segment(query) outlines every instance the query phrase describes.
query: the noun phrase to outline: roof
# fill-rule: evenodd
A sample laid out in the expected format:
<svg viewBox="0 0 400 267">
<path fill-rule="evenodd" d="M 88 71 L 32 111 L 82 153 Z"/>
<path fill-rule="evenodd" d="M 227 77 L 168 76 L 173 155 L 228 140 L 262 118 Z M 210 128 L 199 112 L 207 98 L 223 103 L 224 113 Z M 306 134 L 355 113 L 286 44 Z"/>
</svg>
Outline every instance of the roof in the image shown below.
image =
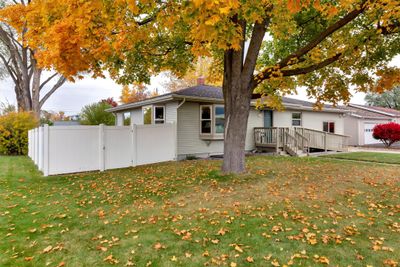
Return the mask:
<svg viewBox="0 0 400 267">
<path fill-rule="evenodd" d="M 160 103 L 170 101 L 176 99 L 185 99 L 191 101 L 214 102 L 223 103 L 223 93 L 222 88 L 213 86 L 205 85 L 198 85 L 190 87 L 174 92 L 165 94 L 151 98 L 145 100 L 127 104 L 121 105 L 117 107 L 108 109 L 107 111 L 112 112 L 127 110 L 147 105 L 156 103 Z M 288 109 L 299 109 L 312 110 L 314 107 L 314 103 L 307 101 L 301 100 L 285 97 L 283 97 L 282 100 L 284 106 Z M 331 105 L 325 105 L 323 111 L 343 113 L 348 112 L 343 109 L 338 108 Z"/>
<path fill-rule="evenodd" d="M 352 111 L 352 115 L 353 115 L 365 118 L 375 118 L 380 119 L 378 118 L 385 119 L 396 118 L 400 118 L 400 111 L 393 109 L 381 107 L 373 106 L 369 106 L 354 104 L 349 104 L 346 108 L 351 111 Z"/>
</svg>

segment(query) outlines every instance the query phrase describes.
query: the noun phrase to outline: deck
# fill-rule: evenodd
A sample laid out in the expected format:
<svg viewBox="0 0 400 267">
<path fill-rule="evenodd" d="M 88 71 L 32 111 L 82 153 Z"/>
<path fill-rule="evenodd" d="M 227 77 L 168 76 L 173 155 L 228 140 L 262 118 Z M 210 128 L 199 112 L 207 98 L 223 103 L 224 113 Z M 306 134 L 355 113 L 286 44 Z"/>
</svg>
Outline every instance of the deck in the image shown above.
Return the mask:
<svg viewBox="0 0 400 267">
<path fill-rule="evenodd" d="M 297 127 L 271 127 L 269 128 L 254 128 L 254 135 L 255 145 L 258 150 L 262 150 L 271 149 L 276 151 L 276 153 L 286 153 L 294 156 L 309 155 L 311 149 L 321 150 L 326 152 L 331 151 L 347 151 L 348 143 L 348 136 L 337 134 L 329 133 L 312 129 Z"/>
</svg>

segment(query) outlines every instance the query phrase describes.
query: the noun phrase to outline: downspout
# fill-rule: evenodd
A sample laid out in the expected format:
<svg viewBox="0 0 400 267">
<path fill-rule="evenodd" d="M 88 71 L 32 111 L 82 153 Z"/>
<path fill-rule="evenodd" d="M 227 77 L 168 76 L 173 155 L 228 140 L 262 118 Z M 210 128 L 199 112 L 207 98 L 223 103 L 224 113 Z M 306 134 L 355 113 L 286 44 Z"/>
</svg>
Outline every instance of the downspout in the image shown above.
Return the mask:
<svg viewBox="0 0 400 267">
<path fill-rule="evenodd" d="M 186 98 L 184 98 L 180 104 L 179 102 L 179 105 L 177 107 L 178 110 L 186 101 Z"/>
</svg>

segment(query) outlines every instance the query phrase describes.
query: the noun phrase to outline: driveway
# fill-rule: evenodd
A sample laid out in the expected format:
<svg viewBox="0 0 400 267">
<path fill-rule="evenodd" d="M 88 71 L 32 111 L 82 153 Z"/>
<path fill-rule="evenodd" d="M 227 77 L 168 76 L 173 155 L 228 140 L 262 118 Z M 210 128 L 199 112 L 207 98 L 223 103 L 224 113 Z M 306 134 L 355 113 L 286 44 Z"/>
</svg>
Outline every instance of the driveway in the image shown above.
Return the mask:
<svg viewBox="0 0 400 267">
<path fill-rule="evenodd" d="M 399 153 L 400 155 L 400 144 L 398 143 L 393 145 L 389 148 L 387 148 L 383 145 L 385 144 L 375 144 L 364 146 L 356 146 L 358 147 L 350 146 L 349 148 L 349 152 L 376 152 L 395 153 Z"/>
</svg>

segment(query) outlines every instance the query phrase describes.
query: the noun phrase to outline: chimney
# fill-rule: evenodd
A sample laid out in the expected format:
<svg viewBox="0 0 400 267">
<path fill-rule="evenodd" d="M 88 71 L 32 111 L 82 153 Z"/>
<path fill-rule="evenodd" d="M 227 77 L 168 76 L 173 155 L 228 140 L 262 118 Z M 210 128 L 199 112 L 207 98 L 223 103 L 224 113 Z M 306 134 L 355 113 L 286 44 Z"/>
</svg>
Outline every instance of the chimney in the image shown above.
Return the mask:
<svg viewBox="0 0 400 267">
<path fill-rule="evenodd" d="M 205 85 L 205 77 L 201 76 L 197 78 L 197 85 Z"/>
</svg>

